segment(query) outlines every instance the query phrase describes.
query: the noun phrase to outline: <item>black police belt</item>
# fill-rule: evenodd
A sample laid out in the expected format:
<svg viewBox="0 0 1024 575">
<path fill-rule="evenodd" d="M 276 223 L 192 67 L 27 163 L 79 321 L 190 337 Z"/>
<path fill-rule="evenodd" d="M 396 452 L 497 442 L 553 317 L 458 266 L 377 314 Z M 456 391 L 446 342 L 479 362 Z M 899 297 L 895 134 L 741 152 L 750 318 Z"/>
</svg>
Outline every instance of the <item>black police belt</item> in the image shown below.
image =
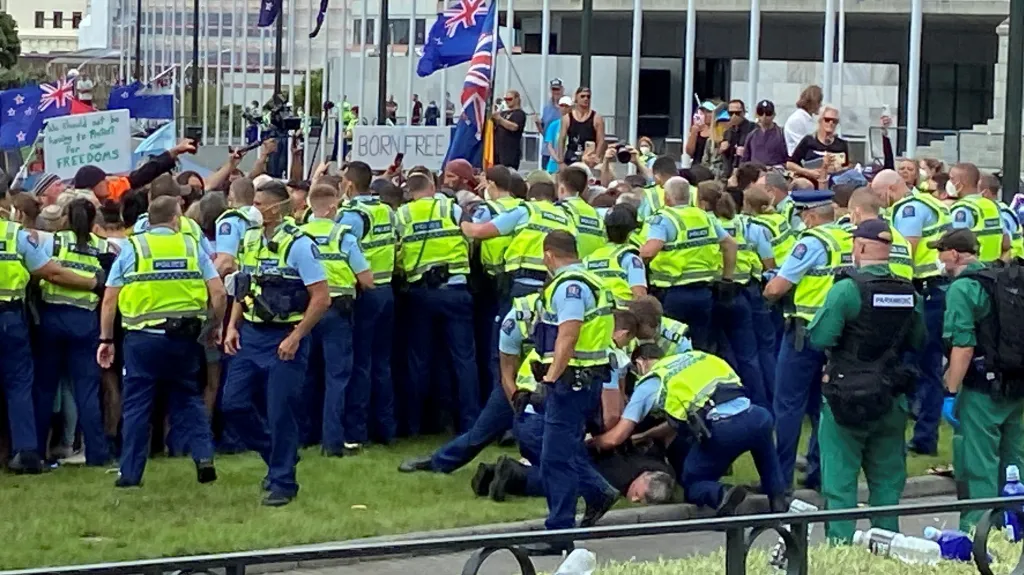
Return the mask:
<svg viewBox="0 0 1024 575">
<path fill-rule="evenodd" d="M 449 270 L 449 264 L 441 264 L 430 268 L 421 275 L 420 279 L 410 284 L 415 287 L 425 287 L 431 289 L 437 289 L 447 285 L 448 281 L 452 275 Z"/>
<path fill-rule="evenodd" d="M 245 296 L 240 300 L 244 310 L 253 312 L 263 323 L 282 323 L 291 315 L 305 311 L 309 303 L 309 294 L 300 280 L 288 279 L 278 276 L 256 276 L 253 280 L 260 288 L 258 295 L 250 282 L 243 292 Z"/>
<path fill-rule="evenodd" d="M 687 412 L 685 421 L 674 420 L 677 426 L 681 424 L 689 431 L 691 436 L 699 443 L 711 438 L 712 434 L 707 424 L 711 420 L 710 413 L 717 406 L 742 397 L 749 397 L 746 391 L 741 385 L 729 384 L 722 384 L 717 386 L 708 399 L 701 407 L 692 407 Z"/>
</svg>

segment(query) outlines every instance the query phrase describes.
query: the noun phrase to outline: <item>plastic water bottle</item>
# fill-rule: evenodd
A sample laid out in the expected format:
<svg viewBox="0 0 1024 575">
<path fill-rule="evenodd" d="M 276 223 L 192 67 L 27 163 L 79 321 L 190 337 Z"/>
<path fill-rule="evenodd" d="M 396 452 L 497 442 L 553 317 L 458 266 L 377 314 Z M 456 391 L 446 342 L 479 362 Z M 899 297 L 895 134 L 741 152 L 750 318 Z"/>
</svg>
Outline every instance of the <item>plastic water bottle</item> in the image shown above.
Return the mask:
<svg viewBox="0 0 1024 575">
<path fill-rule="evenodd" d="M 856 531 L 853 541 L 855 545 L 865 547 L 872 553 L 876 555 L 895 558 L 907 564 L 913 564 L 936 565 L 942 558 L 942 551 L 938 543 L 924 539 L 908 536 L 877 528 L 873 528 L 867 531 Z"/>
<path fill-rule="evenodd" d="M 1011 497 L 1024 495 L 1024 485 L 1021 484 L 1019 470 L 1016 465 L 1009 465 L 1006 469 L 1006 482 L 1001 493 L 1002 497 Z M 1007 539 L 1014 542 L 1019 542 L 1024 535 L 1018 514 L 1004 511 L 1004 522 Z"/>
<path fill-rule="evenodd" d="M 783 572 L 786 572 L 788 566 L 785 555 L 786 548 L 784 540 L 780 537 L 779 541 L 774 547 L 771 554 L 770 565 Z M 793 514 L 814 512 L 820 510 L 817 506 L 799 499 L 794 499 L 790 504 L 788 512 Z M 809 538 L 813 528 L 813 524 L 808 524 L 807 528 Z M 788 530 L 788 526 L 783 527 Z"/>
<path fill-rule="evenodd" d="M 930 526 L 925 528 L 923 534 L 925 539 L 935 542 L 940 546 L 943 559 L 958 561 L 971 561 L 973 544 L 968 534 L 955 530 L 941 530 Z"/>
<path fill-rule="evenodd" d="M 588 550 L 581 548 L 577 548 L 568 555 L 555 572 L 554 575 L 592 575 L 597 568 L 597 559 L 595 554 Z"/>
</svg>

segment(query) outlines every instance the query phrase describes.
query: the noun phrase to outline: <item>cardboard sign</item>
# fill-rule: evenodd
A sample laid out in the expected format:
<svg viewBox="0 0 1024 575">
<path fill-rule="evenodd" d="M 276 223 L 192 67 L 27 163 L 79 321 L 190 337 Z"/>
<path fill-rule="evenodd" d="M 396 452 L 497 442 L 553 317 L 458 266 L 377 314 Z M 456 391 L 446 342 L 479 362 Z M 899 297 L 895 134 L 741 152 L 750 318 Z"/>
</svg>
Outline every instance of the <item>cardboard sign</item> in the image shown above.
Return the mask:
<svg viewBox="0 0 1024 575">
<path fill-rule="evenodd" d="M 116 174 L 130 171 L 132 167 L 132 143 L 128 110 L 116 110 L 53 118 L 48 120 L 44 129 L 44 153 L 47 172 L 53 173 L 62 179 L 71 179 L 82 166 L 92 165 L 98 167 L 109 174 Z"/>
<path fill-rule="evenodd" d="M 373 170 L 385 170 L 393 163 L 396 155 L 400 153 L 405 154 L 402 163 L 405 168 L 421 165 L 433 170 L 440 170 L 451 140 L 452 126 L 365 126 L 357 125 L 353 129 L 351 160 L 366 162 Z"/>
</svg>

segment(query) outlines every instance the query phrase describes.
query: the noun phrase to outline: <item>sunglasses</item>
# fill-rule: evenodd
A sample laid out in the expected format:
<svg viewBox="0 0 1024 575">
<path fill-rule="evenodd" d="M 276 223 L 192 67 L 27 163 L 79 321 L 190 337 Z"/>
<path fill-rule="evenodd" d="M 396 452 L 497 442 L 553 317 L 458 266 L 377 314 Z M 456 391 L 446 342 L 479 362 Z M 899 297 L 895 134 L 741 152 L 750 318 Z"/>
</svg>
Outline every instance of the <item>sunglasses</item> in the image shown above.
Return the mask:
<svg viewBox="0 0 1024 575">
<path fill-rule="evenodd" d="M 584 93 L 579 95 L 579 98 L 584 99 L 590 99 L 591 95 L 588 93 Z"/>
<path fill-rule="evenodd" d="M 730 116 L 734 116 L 734 117 L 738 116 L 742 116 L 744 112 L 742 111 L 729 110 L 728 113 Z"/>
<path fill-rule="evenodd" d="M 504 101 L 509 102 L 510 102 L 514 101 L 514 97 L 506 97 L 508 96 L 504 97 Z"/>
<path fill-rule="evenodd" d="M 834 125 L 839 123 L 839 119 L 837 118 L 831 118 L 826 117 L 821 119 L 826 123 Z"/>
</svg>

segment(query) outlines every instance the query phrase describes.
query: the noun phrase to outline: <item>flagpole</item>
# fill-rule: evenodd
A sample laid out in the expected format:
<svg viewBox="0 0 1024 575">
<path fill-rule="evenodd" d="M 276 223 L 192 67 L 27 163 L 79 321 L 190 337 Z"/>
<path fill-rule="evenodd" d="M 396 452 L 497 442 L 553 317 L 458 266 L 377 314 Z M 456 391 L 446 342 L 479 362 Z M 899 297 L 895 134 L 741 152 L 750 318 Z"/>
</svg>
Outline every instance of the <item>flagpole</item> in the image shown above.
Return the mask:
<svg viewBox="0 0 1024 575">
<path fill-rule="evenodd" d="M 239 13 L 238 8 L 238 0 L 232 0 L 231 9 L 230 61 L 229 67 L 230 75 L 230 95 L 227 96 L 228 113 L 227 136 L 227 144 L 229 147 L 233 145 L 234 137 L 234 99 L 233 88 L 237 82 L 236 61 L 236 54 L 238 50 L 238 45 L 236 41 L 237 35 L 236 36 L 238 22 L 237 21 Z"/>
<path fill-rule="evenodd" d="M 303 150 L 303 178 L 306 179 L 309 175 L 309 163 L 305 161 L 306 155 L 309 151 L 309 135 L 312 118 L 313 116 L 311 106 L 312 101 L 311 94 L 312 88 L 311 81 L 311 77 L 313 70 L 313 40 L 310 34 L 314 25 L 313 3 L 317 0 L 309 0 L 309 10 L 307 16 L 307 45 L 306 56 L 307 54 L 303 110 L 304 108 L 304 124 L 302 132 Z"/>
<path fill-rule="evenodd" d="M 368 4 L 369 0 L 361 0 L 362 6 L 362 16 L 360 22 L 361 29 L 359 36 L 360 60 L 359 83 L 359 100 L 360 113 L 364 115 L 369 113 L 366 104 L 366 76 L 367 54 L 366 46 L 368 42 L 367 34 L 368 30 L 367 22 L 368 18 Z"/>
<path fill-rule="evenodd" d="M 417 13 L 416 0 L 411 0 L 411 14 L 409 20 L 409 36 L 407 44 L 408 65 L 407 72 L 407 104 L 409 107 L 409 112 L 407 120 L 407 125 L 412 125 L 413 121 L 413 102 L 414 88 L 413 86 L 415 74 L 416 60 L 415 47 L 416 43 L 415 32 L 416 15 Z"/>
<path fill-rule="evenodd" d="M 214 139 L 215 145 L 219 146 L 220 142 L 222 125 L 221 124 L 221 118 L 223 107 L 223 99 L 224 95 L 223 82 L 225 77 L 222 62 L 224 52 L 223 25 L 223 20 L 224 14 L 223 5 L 227 0 L 218 0 L 217 25 L 217 48 L 216 71 L 215 112 L 215 130 Z"/>
<path fill-rule="evenodd" d="M 265 64 L 266 56 L 267 32 L 264 28 L 260 28 L 258 37 L 259 45 L 258 56 L 259 60 L 257 69 L 258 79 L 255 98 L 259 106 L 265 105 L 264 94 L 265 84 L 266 62 Z M 248 80 L 248 66 L 246 69 L 246 77 Z M 277 17 L 283 19 L 283 13 Z"/>
<path fill-rule="evenodd" d="M 142 0 L 136 0 L 136 11 L 134 17 L 133 24 L 135 28 L 135 36 L 134 49 L 135 55 L 134 76 L 136 80 L 142 80 L 141 39 L 141 26 Z"/>
<path fill-rule="evenodd" d="M 641 0 L 633 0 L 632 43 L 632 49 L 630 71 L 630 102 L 628 136 L 628 143 L 635 146 L 638 140 L 639 102 L 640 62 L 642 45 L 643 9 Z"/>
<path fill-rule="evenodd" d="M 296 4 L 297 0 L 288 0 L 289 7 L 288 12 L 288 30 L 289 34 L 288 55 L 288 96 L 287 100 L 291 106 L 293 113 L 295 110 L 295 73 L 296 65 L 295 56 L 297 43 L 296 42 Z M 286 149 L 287 164 L 285 178 L 290 179 L 292 171 L 293 157 L 291 149 L 294 136 L 291 136 L 285 140 L 287 144 Z"/>
<path fill-rule="evenodd" d="M 683 137 L 688 139 L 692 120 L 691 113 L 687 111 L 690 107 L 689 102 L 694 96 L 695 45 L 697 20 L 696 7 L 696 0 L 688 0 L 687 4 L 685 45 L 684 54 L 684 81 L 683 98 L 687 104 L 684 108 L 682 130 Z"/>
<path fill-rule="evenodd" d="M 199 111 L 198 102 L 198 95 L 200 86 L 199 69 L 199 27 L 200 23 L 199 0 L 192 0 L 193 4 L 192 17 L 193 26 L 192 37 L 192 71 L 191 75 L 192 89 L 190 100 L 190 121 L 195 122 L 198 118 Z"/>
<path fill-rule="evenodd" d="M 835 0 L 825 0 L 825 16 L 823 56 L 823 64 L 824 68 L 823 79 L 823 94 L 825 102 L 832 102 L 833 74 L 835 42 L 836 13 Z"/>
<path fill-rule="evenodd" d="M 389 58 L 384 57 L 391 39 L 390 29 L 386 34 L 384 28 L 389 21 L 389 0 L 380 0 L 379 22 L 382 23 L 379 30 L 380 38 L 378 52 L 378 96 L 377 105 L 378 125 L 386 125 L 386 110 L 387 88 Z"/>
<path fill-rule="evenodd" d="M 325 103 L 330 100 L 330 83 L 331 79 L 330 68 L 330 25 L 331 23 L 330 12 L 329 8 L 324 12 L 323 39 L 324 47 L 323 56 L 320 113 L 321 117 L 321 129 L 319 139 L 319 160 L 322 164 L 326 158 L 326 147 L 329 134 L 330 125 L 328 121 L 328 114 L 324 107 Z"/>
<path fill-rule="evenodd" d="M 177 85 L 180 93 L 179 102 L 179 122 L 178 130 L 182 138 L 185 132 L 186 80 L 186 43 L 185 39 L 187 19 L 186 17 L 187 5 L 188 0 L 181 0 L 181 10 L 180 14 L 181 28 L 178 38 L 180 41 L 180 64 L 177 79 Z"/>
<path fill-rule="evenodd" d="M 210 80 L 209 31 L 209 3 L 205 2 L 203 7 L 202 16 L 201 43 L 203 67 L 202 72 L 203 99 L 202 110 L 202 139 L 204 143 L 208 143 L 209 102 Z M 195 0 L 197 4 L 199 0 Z"/>
<path fill-rule="evenodd" d="M 349 0 L 343 0 L 341 14 L 341 36 L 340 43 L 341 51 L 339 67 L 339 87 L 341 99 L 337 112 L 339 121 L 343 123 L 344 118 L 345 106 L 347 99 L 347 55 L 349 50 L 348 45 L 348 34 L 347 34 L 349 18 Z M 335 139 L 343 138 L 344 125 L 335 133 Z M 339 154 L 341 150 L 341 144 L 338 144 Z"/>
<path fill-rule="evenodd" d="M 542 0 L 542 7 L 541 55 L 540 82 L 540 98 L 539 100 L 542 104 L 541 112 L 543 112 L 544 103 L 548 101 L 549 82 L 548 71 L 549 41 L 551 30 L 551 0 Z M 544 156 L 543 149 L 539 155 L 538 161 L 540 170 L 547 167 L 541 164 Z M 540 138 L 543 143 L 544 135 L 545 134 L 541 133 Z"/>
<path fill-rule="evenodd" d="M 238 53 L 240 65 L 239 72 L 241 74 L 242 92 L 242 101 L 243 111 L 246 110 L 249 103 L 248 91 L 249 87 L 249 76 L 248 59 L 249 49 L 248 26 L 248 19 L 250 4 L 250 0 L 242 0 L 242 8 L 239 22 L 242 34 L 242 41 Z M 245 137 L 248 121 L 243 117 L 239 119 L 239 141 L 240 145 L 244 145 L 248 144 Z M 262 41 L 263 33 L 263 28 L 259 28 L 260 37 Z M 282 17 L 278 14 L 278 18 Z"/>
<path fill-rule="evenodd" d="M 838 63 L 836 67 L 836 72 L 838 88 L 838 94 L 835 99 L 841 111 L 843 108 L 843 101 L 844 79 L 843 74 L 845 62 L 846 34 L 846 15 L 845 0 L 838 0 L 838 7 L 839 11 L 838 22 Z M 842 126 L 837 124 L 837 133 L 842 135 Z"/>
<path fill-rule="evenodd" d="M 756 113 L 756 103 L 758 99 L 759 69 L 759 51 L 761 36 L 761 25 L 760 0 L 751 0 L 749 30 L 748 65 L 748 85 L 747 100 L 748 112 L 752 110 Z"/>
<path fill-rule="evenodd" d="M 507 65 L 503 73 L 503 83 L 506 91 L 513 89 L 511 77 L 512 65 L 511 57 L 515 44 L 514 11 L 513 0 L 507 0 L 506 13 L 506 27 L 509 37 L 509 44 L 505 50 L 507 60 Z"/>
<path fill-rule="evenodd" d="M 173 13 L 173 4 L 167 7 L 167 0 L 163 0 L 164 8 L 163 24 L 161 30 L 161 62 L 162 72 L 166 72 L 173 63 L 173 42 L 168 49 L 168 29 L 173 23 L 172 17 Z M 173 40 L 173 36 L 170 38 Z"/>
<path fill-rule="evenodd" d="M 273 94 L 271 101 L 275 101 L 275 97 L 283 91 L 283 70 L 285 62 L 283 52 L 284 30 L 283 24 L 284 18 L 283 0 L 281 0 L 281 4 L 277 7 L 278 13 L 275 22 L 275 66 L 274 71 Z M 265 39 L 261 27 L 260 36 L 261 43 Z M 260 83 L 260 91 L 262 91 L 263 80 L 261 78 Z M 263 66 L 262 58 L 258 65 Z"/>
<path fill-rule="evenodd" d="M 122 83 L 125 79 L 125 57 L 127 50 L 125 35 L 125 23 L 126 9 L 125 11 L 126 0 L 118 0 L 119 4 L 118 8 L 119 12 L 118 25 L 119 55 L 119 59 L 118 80 Z"/>
</svg>

